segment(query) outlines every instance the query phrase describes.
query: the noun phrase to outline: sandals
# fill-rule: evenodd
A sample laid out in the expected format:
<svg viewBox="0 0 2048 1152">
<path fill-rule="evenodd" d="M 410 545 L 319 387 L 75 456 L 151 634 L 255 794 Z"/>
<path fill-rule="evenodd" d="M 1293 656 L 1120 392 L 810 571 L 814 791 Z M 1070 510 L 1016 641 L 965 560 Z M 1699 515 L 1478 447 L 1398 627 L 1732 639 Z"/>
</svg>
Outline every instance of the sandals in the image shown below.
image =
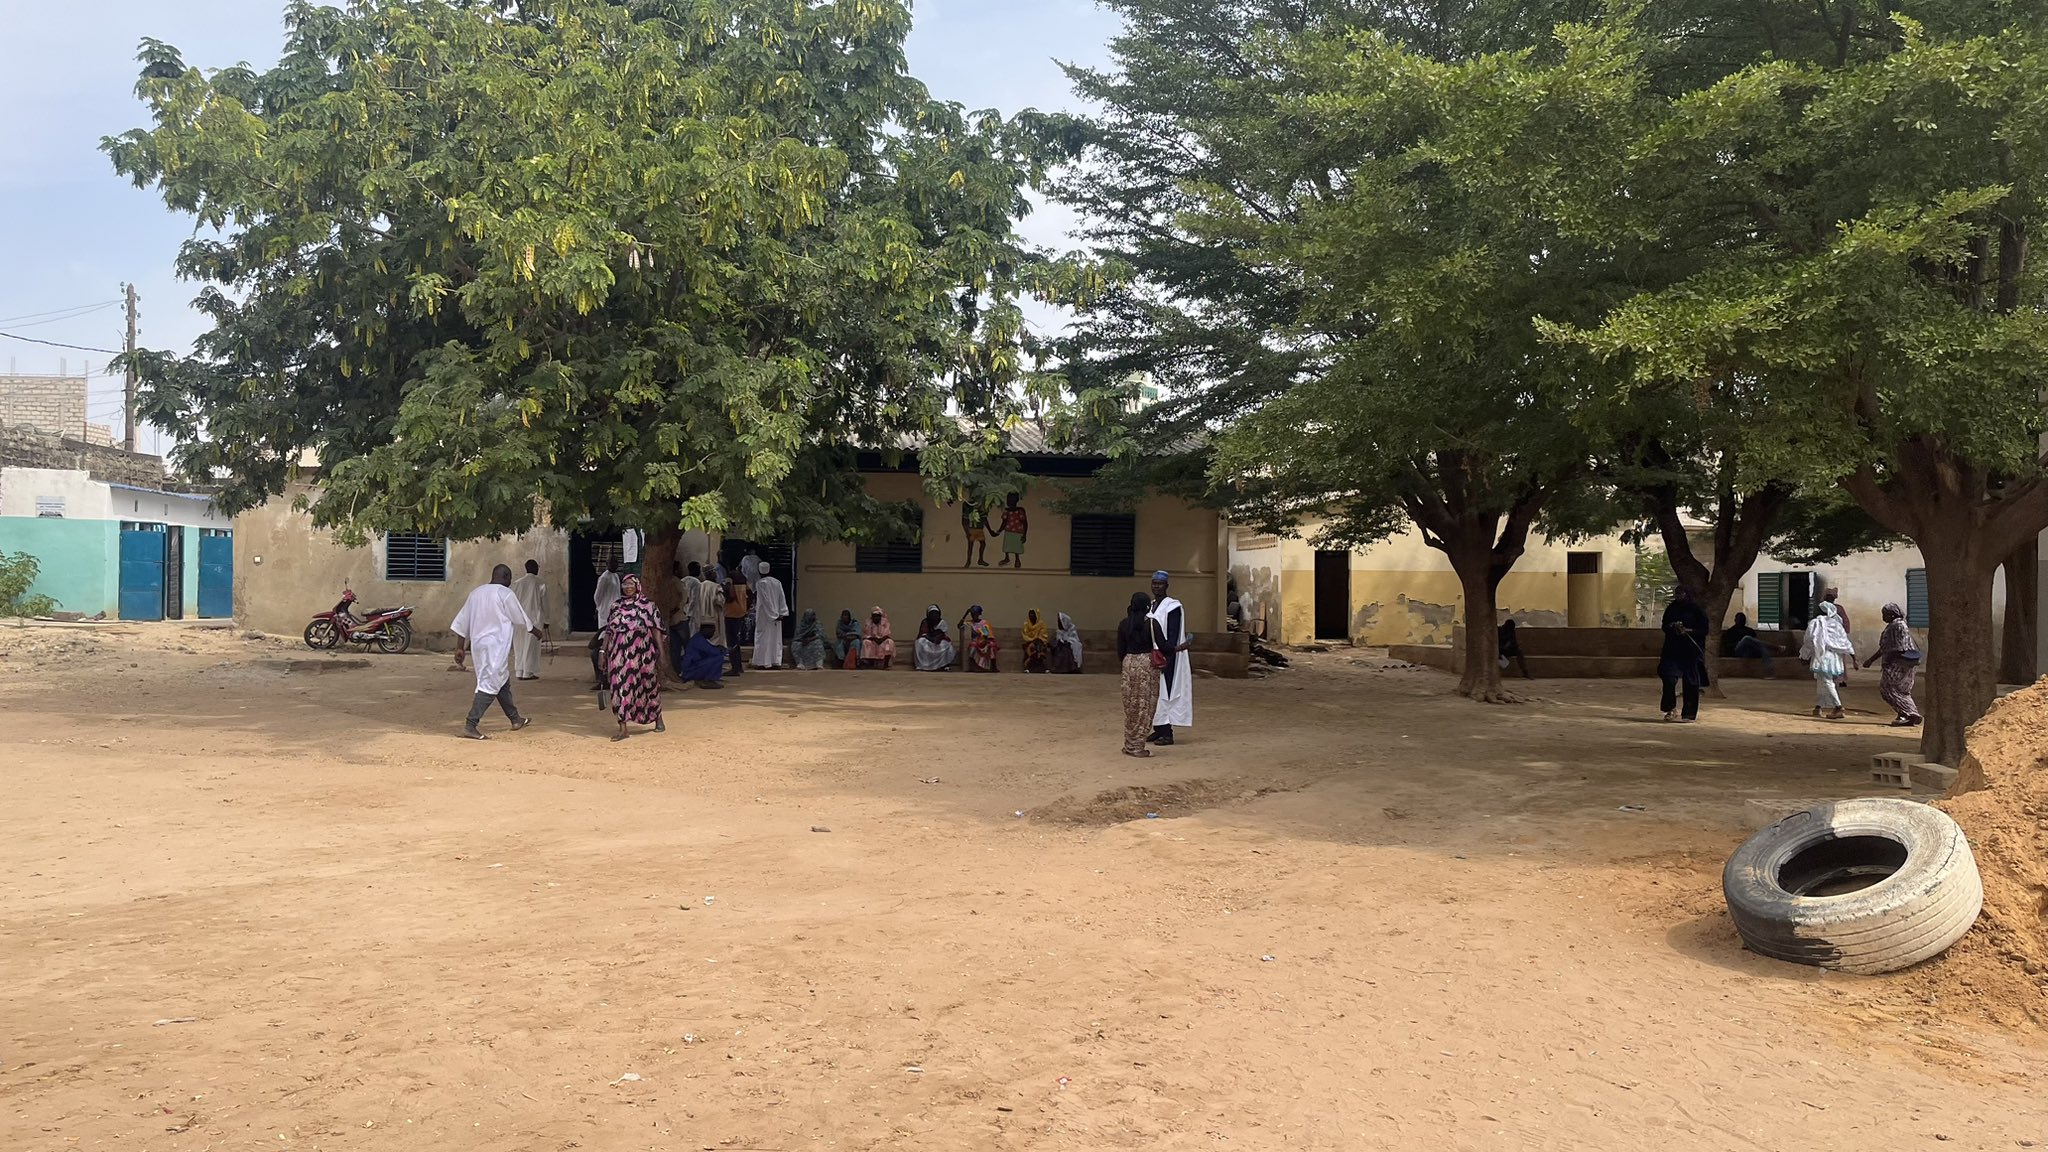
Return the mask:
<svg viewBox="0 0 2048 1152">
<path fill-rule="evenodd" d="M 462 734 L 462 738 L 472 740 L 483 741 L 491 738 L 474 727 L 465 727 Z"/>
<path fill-rule="evenodd" d="M 523 716 L 512 722 L 511 730 L 517 732 L 529 727 L 534 722 L 529 718 Z"/>
</svg>

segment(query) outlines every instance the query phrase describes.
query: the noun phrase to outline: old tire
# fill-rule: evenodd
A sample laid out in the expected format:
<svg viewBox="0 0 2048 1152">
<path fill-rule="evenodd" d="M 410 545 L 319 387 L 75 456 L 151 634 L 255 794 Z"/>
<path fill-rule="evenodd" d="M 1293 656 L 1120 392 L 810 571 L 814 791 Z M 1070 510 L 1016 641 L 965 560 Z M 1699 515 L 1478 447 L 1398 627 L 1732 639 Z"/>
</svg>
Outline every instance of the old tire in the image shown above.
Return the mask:
<svg viewBox="0 0 2048 1152">
<path fill-rule="evenodd" d="M 1968 932 L 1982 908 L 1982 882 L 1962 830 L 1945 813 L 1923 804 L 1895 799 L 1857 799 L 1828 804 L 1791 816 L 1760 832 L 1738 848 L 1724 867 L 1724 894 L 1735 925 L 1748 949 L 1777 959 L 1851 973 L 1871 975 L 1900 970 L 1940 954 Z"/>
</svg>

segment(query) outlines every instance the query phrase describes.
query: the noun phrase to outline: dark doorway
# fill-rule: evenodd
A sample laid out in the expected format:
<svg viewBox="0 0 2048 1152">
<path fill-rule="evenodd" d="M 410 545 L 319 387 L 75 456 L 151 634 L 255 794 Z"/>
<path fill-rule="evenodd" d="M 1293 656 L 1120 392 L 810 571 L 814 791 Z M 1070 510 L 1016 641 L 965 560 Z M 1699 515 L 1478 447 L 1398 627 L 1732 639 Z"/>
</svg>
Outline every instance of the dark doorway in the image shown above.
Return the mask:
<svg viewBox="0 0 2048 1152">
<path fill-rule="evenodd" d="M 596 533 L 573 533 L 569 541 L 569 621 L 572 632 L 590 633 L 597 629 L 595 597 L 598 577 L 609 561 L 623 559 L 622 535 L 617 531 Z"/>
<path fill-rule="evenodd" d="M 183 585 L 185 565 L 184 526 L 170 525 L 165 531 L 164 616 L 168 619 L 184 619 L 184 598 Z"/>
<path fill-rule="evenodd" d="M 1351 553 L 1343 551 L 1317 551 L 1315 558 L 1315 639 L 1349 641 L 1351 613 Z"/>
<path fill-rule="evenodd" d="M 1815 573 L 1810 572 L 1794 572 L 1785 574 L 1784 627 L 1789 630 L 1803 630 L 1813 617 L 1818 596 Z"/>
<path fill-rule="evenodd" d="M 717 561 L 737 576 L 741 571 L 743 559 L 750 549 L 771 568 L 770 574 L 782 583 L 790 603 L 792 614 L 784 623 L 785 638 L 793 636 L 795 625 L 802 612 L 799 600 L 795 545 L 789 543 L 757 542 L 732 538 L 722 540 Z"/>
</svg>

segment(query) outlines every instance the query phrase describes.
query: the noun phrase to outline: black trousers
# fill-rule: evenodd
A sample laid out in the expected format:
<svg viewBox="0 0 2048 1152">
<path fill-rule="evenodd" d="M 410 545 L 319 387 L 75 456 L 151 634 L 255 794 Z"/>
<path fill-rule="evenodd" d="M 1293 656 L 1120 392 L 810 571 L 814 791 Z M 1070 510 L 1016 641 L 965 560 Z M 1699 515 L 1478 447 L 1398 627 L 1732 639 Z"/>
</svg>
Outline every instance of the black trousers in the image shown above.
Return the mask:
<svg viewBox="0 0 2048 1152">
<path fill-rule="evenodd" d="M 681 624 L 671 625 L 669 630 L 670 646 L 670 662 L 677 676 L 681 676 L 684 650 L 692 633 L 690 629 Z"/>
<path fill-rule="evenodd" d="M 512 685 L 509 681 L 495 694 L 478 691 L 474 694 L 472 707 L 467 717 L 466 726 L 472 729 L 476 728 L 494 700 L 499 704 L 508 720 L 517 723 L 520 717 L 513 700 Z"/>
<path fill-rule="evenodd" d="M 743 662 L 742 645 L 748 621 L 744 618 L 734 618 L 728 617 L 725 621 L 725 633 L 730 654 L 730 676 L 740 676 L 743 671 Z"/>
<path fill-rule="evenodd" d="M 608 686 L 608 679 L 604 665 L 602 645 L 603 635 L 602 632 L 592 636 L 589 647 L 589 651 L 595 685 L 601 690 Z"/>
<path fill-rule="evenodd" d="M 1664 678 L 1660 709 L 1667 715 L 1677 708 L 1681 684 L 1683 692 L 1683 707 L 1682 718 L 1689 720 L 1696 719 L 1699 713 L 1701 688 L 1694 682 L 1671 678 Z"/>
</svg>

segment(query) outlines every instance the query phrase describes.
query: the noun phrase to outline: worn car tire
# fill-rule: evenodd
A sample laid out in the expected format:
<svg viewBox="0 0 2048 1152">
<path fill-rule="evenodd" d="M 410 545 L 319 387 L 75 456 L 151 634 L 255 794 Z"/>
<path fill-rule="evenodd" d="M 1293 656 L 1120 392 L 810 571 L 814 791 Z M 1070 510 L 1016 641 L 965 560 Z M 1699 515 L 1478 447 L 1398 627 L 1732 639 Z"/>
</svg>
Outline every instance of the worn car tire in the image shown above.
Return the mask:
<svg viewBox="0 0 2048 1152">
<path fill-rule="evenodd" d="M 1859 799 L 1826 804 L 1789 817 L 1749 838 L 1728 860 L 1723 875 L 1724 894 L 1736 928 L 1749 949 L 1777 959 L 1858 974 L 1878 974 L 1902 969 L 1940 954 L 1970 930 L 1983 906 L 1982 882 L 1963 832 L 1947 814 L 1923 804 L 1896 799 Z"/>
</svg>

